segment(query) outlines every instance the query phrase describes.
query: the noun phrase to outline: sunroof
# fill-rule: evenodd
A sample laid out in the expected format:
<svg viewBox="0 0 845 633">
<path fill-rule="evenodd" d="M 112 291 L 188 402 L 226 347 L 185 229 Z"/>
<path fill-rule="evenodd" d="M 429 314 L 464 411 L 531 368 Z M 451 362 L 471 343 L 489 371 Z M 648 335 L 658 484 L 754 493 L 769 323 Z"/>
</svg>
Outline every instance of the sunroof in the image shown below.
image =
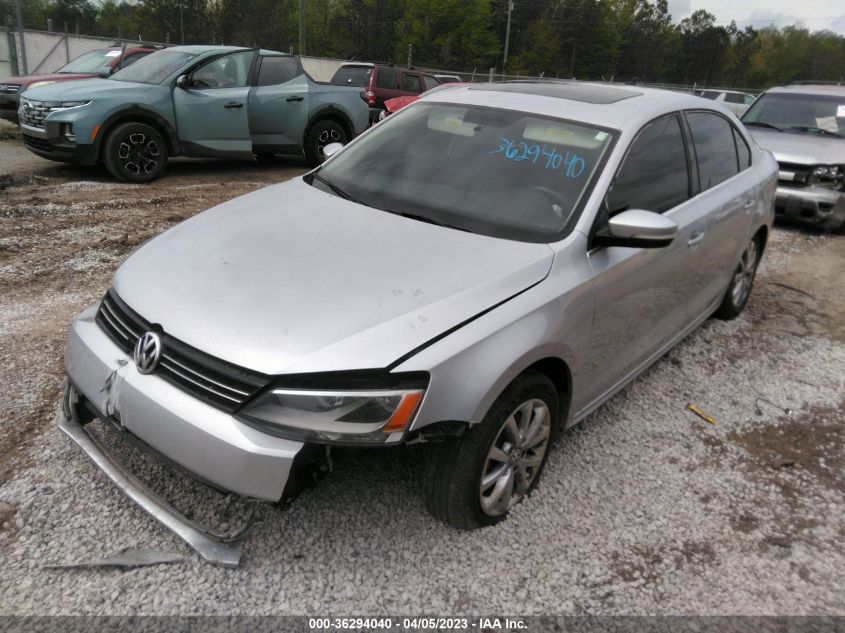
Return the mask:
<svg viewBox="0 0 845 633">
<path fill-rule="evenodd" d="M 547 81 L 525 82 L 516 81 L 487 84 L 481 84 L 470 86 L 469 90 L 480 90 L 519 93 L 573 100 L 593 104 L 609 104 L 633 97 L 642 95 L 643 93 L 628 89 L 591 84 L 585 84 L 573 82 L 557 82 Z"/>
</svg>

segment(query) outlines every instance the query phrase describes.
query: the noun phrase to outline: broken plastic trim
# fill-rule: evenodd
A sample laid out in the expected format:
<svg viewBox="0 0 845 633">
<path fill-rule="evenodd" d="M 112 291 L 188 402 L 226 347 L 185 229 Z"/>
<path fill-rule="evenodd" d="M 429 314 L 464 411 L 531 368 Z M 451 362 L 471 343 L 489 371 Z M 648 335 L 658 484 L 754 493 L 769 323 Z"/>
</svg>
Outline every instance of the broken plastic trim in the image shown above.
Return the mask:
<svg viewBox="0 0 845 633">
<path fill-rule="evenodd" d="M 133 474 L 112 458 L 103 445 L 93 436 L 73 416 L 71 403 L 65 403 L 58 415 L 58 427 L 77 444 L 100 469 L 108 477 L 131 499 L 150 515 L 178 536 L 208 562 L 227 568 L 238 568 L 242 555 L 241 549 L 218 542 L 151 490 Z"/>
</svg>

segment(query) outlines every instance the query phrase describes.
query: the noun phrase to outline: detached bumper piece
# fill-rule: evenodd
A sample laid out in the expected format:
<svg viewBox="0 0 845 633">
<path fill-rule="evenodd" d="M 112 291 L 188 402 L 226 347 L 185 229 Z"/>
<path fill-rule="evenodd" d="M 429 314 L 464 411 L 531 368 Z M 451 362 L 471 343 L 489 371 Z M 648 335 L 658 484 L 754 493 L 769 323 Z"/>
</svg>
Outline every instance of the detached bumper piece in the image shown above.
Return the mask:
<svg viewBox="0 0 845 633">
<path fill-rule="evenodd" d="M 240 548 L 221 542 L 210 533 L 181 513 L 147 487 L 144 483 L 112 457 L 102 443 L 85 429 L 74 410 L 74 389 L 68 385 L 58 423 L 59 428 L 78 445 L 99 468 L 106 475 L 130 498 L 150 515 L 178 536 L 208 562 L 227 568 L 235 568 L 239 566 L 243 553 Z"/>
</svg>

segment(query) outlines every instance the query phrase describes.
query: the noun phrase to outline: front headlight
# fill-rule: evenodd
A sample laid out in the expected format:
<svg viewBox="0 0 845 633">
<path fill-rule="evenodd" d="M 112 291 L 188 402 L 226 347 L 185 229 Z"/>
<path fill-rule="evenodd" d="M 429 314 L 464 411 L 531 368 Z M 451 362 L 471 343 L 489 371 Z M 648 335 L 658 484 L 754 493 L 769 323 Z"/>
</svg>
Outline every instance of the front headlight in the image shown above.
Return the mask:
<svg viewBox="0 0 845 633">
<path fill-rule="evenodd" d="M 811 173 L 807 184 L 825 187 L 835 189 L 841 188 L 843 184 L 843 171 L 841 165 L 822 165 L 814 168 Z"/>
<path fill-rule="evenodd" d="M 61 102 L 60 106 L 53 109 L 66 109 L 68 108 L 84 106 L 89 104 L 91 100 L 86 100 L 82 101 L 67 101 Z"/>
<path fill-rule="evenodd" d="M 313 390 L 277 388 L 260 396 L 235 415 L 243 422 L 266 433 L 294 440 L 341 444 L 387 444 L 399 442 L 416 414 L 424 393 L 423 388 L 371 390 Z"/>
<path fill-rule="evenodd" d="M 37 81 L 27 86 L 27 90 L 36 88 L 56 83 L 56 81 L 52 80 L 47 80 L 43 81 Z"/>
</svg>

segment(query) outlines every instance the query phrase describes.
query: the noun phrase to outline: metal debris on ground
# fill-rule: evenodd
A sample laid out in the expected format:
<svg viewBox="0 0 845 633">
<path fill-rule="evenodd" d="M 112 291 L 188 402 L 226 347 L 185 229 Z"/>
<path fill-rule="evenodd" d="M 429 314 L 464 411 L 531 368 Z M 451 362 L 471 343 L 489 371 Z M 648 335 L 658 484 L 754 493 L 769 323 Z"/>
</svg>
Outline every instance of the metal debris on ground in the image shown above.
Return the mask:
<svg viewBox="0 0 845 633">
<path fill-rule="evenodd" d="M 113 567 L 124 569 L 163 564 L 171 564 L 183 562 L 185 558 L 178 553 L 152 549 L 141 549 L 125 548 L 103 558 L 96 558 L 71 562 L 45 565 L 44 569 L 65 569 L 80 568 Z"/>
<path fill-rule="evenodd" d="M 717 423 L 715 419 L 704 411 L 699 407 L 695 404 L 689 403 L 686 407 L 687 410 L 689 410 L 705 421 L 712 425 L 716 425 Z"/>
<path fill-rule="evenodd" d="M 777 409 L 786 415 L 791 416 L 793 412 L 791 409 L 780 406 L 769 400 L 761 396 L 760 396 L 755 399 L 754 408 L 756 415 L 761 416 L 764 414 L 759 405 L 760 401 L 761 402 L 765 403 L 776 409 Z"/>
</svg>

